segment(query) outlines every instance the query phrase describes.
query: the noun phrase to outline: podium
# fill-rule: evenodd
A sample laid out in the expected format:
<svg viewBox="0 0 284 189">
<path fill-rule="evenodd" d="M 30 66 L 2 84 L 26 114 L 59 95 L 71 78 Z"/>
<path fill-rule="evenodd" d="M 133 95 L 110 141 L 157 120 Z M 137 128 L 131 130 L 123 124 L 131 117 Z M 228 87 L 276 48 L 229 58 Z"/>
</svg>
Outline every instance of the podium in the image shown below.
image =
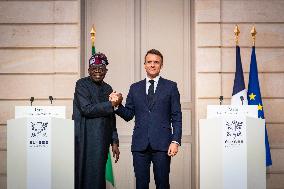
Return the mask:
<svg viewBox="0 0 284 189">
<path fill-rule="evenodd" d="M 7 189 L 74 189 L 74 125 L 73 120 L 65 119 L 65 107 L 59 106 L 19 106 L 15 108 L 15 119 L 7 120 Z"/>
<path fill-rule="evenodd" d="M 253 106 L 208 106 L 207 113 L 207 119 L 203 119 L 199 120 L 200 162 L 200 189 L 266 189 L 266 183 L 265 150 L 265 119 L 257 119 L 257 107 Z"/>
</svg>

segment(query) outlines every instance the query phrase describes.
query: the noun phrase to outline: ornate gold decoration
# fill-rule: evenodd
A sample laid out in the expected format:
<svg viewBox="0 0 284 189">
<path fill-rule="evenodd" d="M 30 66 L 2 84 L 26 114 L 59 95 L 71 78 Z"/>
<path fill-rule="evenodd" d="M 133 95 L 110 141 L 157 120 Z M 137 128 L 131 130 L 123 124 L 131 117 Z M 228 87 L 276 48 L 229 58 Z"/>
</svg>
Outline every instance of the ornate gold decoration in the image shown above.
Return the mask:
<svg viewBox="0 0 284 189">
<path fill-rule="evenodd" d="M 253 46 L 255 46 L 256 35 L 257 33 L 254 25 L 252 29 L 251 28 L 251 33 L 253 42 Z"/>
<path fill-rule="evenodd" d="M 239 36 L 240 32 L 239 27 L 240 26 L 236 25 L 234 30 L 235 36 L 235 42 L 237 46 L 239 41 Z"/>
<path fill-rule="evenodd" d="M 90 31 L 91 37 L 92 46 L 94 46 L 95 41 L 95 37 L 96 31 L 94 26 L 92 26 L 91 33 Z"/>
</svg>

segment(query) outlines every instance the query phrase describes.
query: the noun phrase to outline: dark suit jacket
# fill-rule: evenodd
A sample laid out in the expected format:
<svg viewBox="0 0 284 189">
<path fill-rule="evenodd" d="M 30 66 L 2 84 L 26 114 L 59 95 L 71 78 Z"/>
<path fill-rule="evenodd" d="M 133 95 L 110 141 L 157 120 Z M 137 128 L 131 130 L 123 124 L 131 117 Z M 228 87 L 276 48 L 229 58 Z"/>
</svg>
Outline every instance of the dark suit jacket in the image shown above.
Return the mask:
<svg viewBox="0 0 284 189">
<path fill-rule="evenodd" d="M 181 144 L 182 128 L 182 117 L 180 101 L 180 95 L 176 83 L 172 81 L 160 77 L 154 96 L 154 100 L 152 104 L 148 104 L 146 90 L 146 79 L 138 82 L 131 85 L 126 101 L 125 107 L 120 105 L 116 111 L 116 114 L 123 118 L 124 120 L 129 121 L 135 116 L 135 124 L 132 139 L 131 151 L 142 151 L 146 149 L 149 144 L 150 144 L 153 150 L 167 151 L 169 146 L 172 141 L 175 141 Z"/>
</svg>

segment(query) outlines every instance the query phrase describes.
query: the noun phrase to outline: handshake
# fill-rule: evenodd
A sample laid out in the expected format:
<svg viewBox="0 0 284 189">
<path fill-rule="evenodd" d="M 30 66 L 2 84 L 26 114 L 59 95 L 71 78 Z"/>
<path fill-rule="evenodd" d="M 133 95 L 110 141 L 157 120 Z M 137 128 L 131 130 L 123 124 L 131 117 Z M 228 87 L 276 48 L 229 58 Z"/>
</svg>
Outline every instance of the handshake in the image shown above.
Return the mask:
<svg viewBox="0 0 284 189">
<path fill-rule="evenodd" d="M 116 93 L 118 92 L 114 91 L 109 95 L 109 100 L 112 104 L 113 107 L 117 107 L 118 105 L 122 103 L 123 98 L 121 93 Z"/>
</svg>

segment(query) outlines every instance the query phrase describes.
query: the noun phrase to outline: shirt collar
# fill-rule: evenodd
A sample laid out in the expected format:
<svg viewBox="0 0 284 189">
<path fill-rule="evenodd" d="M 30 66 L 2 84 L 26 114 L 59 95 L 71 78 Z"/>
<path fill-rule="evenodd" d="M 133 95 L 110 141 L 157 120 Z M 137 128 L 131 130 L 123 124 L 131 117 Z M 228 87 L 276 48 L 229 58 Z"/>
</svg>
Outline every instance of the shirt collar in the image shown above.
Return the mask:
<svg viewBox="0 0 284 189">
<path fill-rule="evenodd" d="M 150 82 L 148 81 L 150 80 L 154 80 L 155 83 L 159 83 L 158 82 L 160 78 L 160 75 L 157 76 L 153 79 L 151 79 L 146 76 L 146 83 Z"/>
</svg>

